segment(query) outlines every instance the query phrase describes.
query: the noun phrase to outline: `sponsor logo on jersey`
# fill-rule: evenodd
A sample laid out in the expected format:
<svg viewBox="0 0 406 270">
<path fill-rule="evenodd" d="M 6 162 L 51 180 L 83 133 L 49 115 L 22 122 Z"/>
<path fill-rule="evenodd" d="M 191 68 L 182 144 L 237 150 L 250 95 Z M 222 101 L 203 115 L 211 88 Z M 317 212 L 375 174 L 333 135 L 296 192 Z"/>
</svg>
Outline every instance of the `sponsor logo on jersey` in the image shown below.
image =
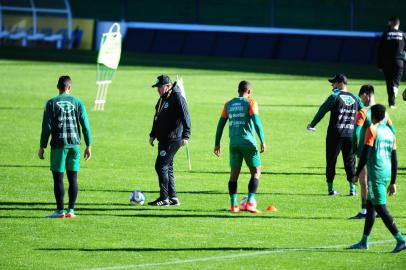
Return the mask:
<svg viewBox="0 0 406 270">
<path fill-rule="evenodd" d="M 169 106 L 170 105 L 166 102 L 163 107 L 165 109 L 167 109 Z"/>
<path fill-rule="evenodd" d="M 68 113 L 72 112 L 75 108 L 75 107 L 71 102 L 67 101 L 58 101 L 60 102 L 56 102 L 57 106 L 61 108 L 61 109 L 64 113 Z"/>
<path fill-rule="evenodd" d="M 163 157 L 166 156 L 166 151 L 165 150 L 161 150 L 159 154 L 161 154 L 159 155 Z"/>
</svg>

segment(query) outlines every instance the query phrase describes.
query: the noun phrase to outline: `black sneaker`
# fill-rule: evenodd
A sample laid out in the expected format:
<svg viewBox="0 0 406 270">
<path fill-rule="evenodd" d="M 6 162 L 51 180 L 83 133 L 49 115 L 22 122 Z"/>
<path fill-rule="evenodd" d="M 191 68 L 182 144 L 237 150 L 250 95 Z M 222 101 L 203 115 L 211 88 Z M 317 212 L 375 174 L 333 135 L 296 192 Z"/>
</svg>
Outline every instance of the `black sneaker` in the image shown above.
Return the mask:
<svg viewBox="0 0 406 270">
<path fill-rule="evenodd" d="M 169 205 L 172 206 L 180 206 L 180 202 L 178 198 L 177 197 L 173 197 L 169 199 Z"/>
<path fill-rule="evenodd" d="M 329 191 L 328 194 L 330 196 L 335 196 L 342 195 L 340 193 L 334 190 L 333 191 Z"/>
<path fill-rule="evenodd" d="M 393 249 L 392 253 L 397 253 L 401 251 L 406 249 L 406 242 L 402 241 L 404 242 L 398 242 L 394 249 Z"/>
<path fill-rule="evenodd" d="M 148 202 L 148 205 L 155 206 L 168 206 L 170 204 L 168 199 L 164 199 L 158 198 L 159 199 L 154 200 L 156 201 Z"/>
<path fill-rule="evenodd" d="M 366 218 L 366 214 L 363 214 L 359 212 L 358 214 L 350 218 L 351 219 L 365 219 Z"/>
</svg>

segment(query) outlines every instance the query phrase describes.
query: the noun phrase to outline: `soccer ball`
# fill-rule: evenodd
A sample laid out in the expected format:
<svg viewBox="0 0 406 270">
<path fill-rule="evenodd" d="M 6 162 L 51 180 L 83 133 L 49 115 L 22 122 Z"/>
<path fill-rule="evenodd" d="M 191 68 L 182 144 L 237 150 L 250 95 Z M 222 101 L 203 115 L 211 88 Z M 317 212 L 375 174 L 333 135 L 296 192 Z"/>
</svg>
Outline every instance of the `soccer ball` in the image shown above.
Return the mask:
<svg viewBox="0 0 406 270">
<path fill-rule="evenodd" d="M 132 204 L 136 204 L 143 205 L 146 199 L 144 192 L 140 190 L 134 190 L 130 195 L 129 197 L 131 205 Z"/>
<path fill-rule="evenodd" d="M 244 209 L 247 202 L 248 196 L 243 196 L 240 202 L 240 208 L 243 209 Z M 252 202 L 254 207 L 256 208 L 257 204 L 255 198 L 254 198 Z"/>
</svg>

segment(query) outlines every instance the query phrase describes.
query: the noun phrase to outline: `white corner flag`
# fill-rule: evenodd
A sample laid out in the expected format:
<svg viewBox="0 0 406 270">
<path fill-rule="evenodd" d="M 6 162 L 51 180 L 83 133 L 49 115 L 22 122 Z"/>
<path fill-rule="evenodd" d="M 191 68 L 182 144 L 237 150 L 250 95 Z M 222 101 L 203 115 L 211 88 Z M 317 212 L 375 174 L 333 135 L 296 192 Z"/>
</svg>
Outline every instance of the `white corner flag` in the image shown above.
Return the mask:
<svg viewBox="0 0 406 270">
<path fill-rule="evenodd" d="M 178 75 L 177 74 L 176 80 L 177 84 L 179 87 L 181 91 L 181 95 L 185 98 L 186 101 L 186 95 L 184 86 L 182 77 Z M 189 146 L 187 143 L 186 148 L 186 155 L 187 155 L 189 171 L 191 171 L 192 170 L 191 161 Z"/>
<path fill-rule="evenodd" d="M 96 79 L 97 89 L 96 98 L 94 104 L 93 111 L 103 111 L 106 100 L 107 93 L 108 87 L 112 82 L 113 77 L 120 61 L 122 37 L 120 31 L 120 26 L 118 23 L 114 23 L 110 28 L 108 32 L 103 34 L 100 43 L 100 50 L 98 55 L 97 64 L 97 72 Z M 115 31 L 112 30 L 115 28 Z"/>
</svg>

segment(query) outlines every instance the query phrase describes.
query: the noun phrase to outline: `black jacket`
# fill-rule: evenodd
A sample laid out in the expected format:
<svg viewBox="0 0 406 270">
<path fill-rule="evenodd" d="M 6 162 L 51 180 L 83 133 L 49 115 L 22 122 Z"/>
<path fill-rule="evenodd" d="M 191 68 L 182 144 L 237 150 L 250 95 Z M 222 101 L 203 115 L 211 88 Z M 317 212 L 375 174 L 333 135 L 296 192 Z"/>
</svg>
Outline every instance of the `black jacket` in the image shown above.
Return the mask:
<svg viewBox="0 0 406 270">
<path fill-rule="evenodd" d="M 385 63 L 389 63 L 400 60 L 404 60 L 404 52 L 406 49 L 406 35 L 400 30 L 388 29 L 387 31 L 383 32 L 379 42 L 377 63 L 379 68 L 384 68 Z"/>
<path fill-rule="evenodd" d="M 159 99 L 155 107 L 155 113 L 151 132 L 150 133 L 150 137 L 156 138 L 160 143 L 164 143 L 178 141 L 182 139 L 189 139 L 191 134 L 191 123 L 186 101 L 182 95 L 180 89 L 175 82 L 171 90 L 162 96 Z"/>
</svg>

